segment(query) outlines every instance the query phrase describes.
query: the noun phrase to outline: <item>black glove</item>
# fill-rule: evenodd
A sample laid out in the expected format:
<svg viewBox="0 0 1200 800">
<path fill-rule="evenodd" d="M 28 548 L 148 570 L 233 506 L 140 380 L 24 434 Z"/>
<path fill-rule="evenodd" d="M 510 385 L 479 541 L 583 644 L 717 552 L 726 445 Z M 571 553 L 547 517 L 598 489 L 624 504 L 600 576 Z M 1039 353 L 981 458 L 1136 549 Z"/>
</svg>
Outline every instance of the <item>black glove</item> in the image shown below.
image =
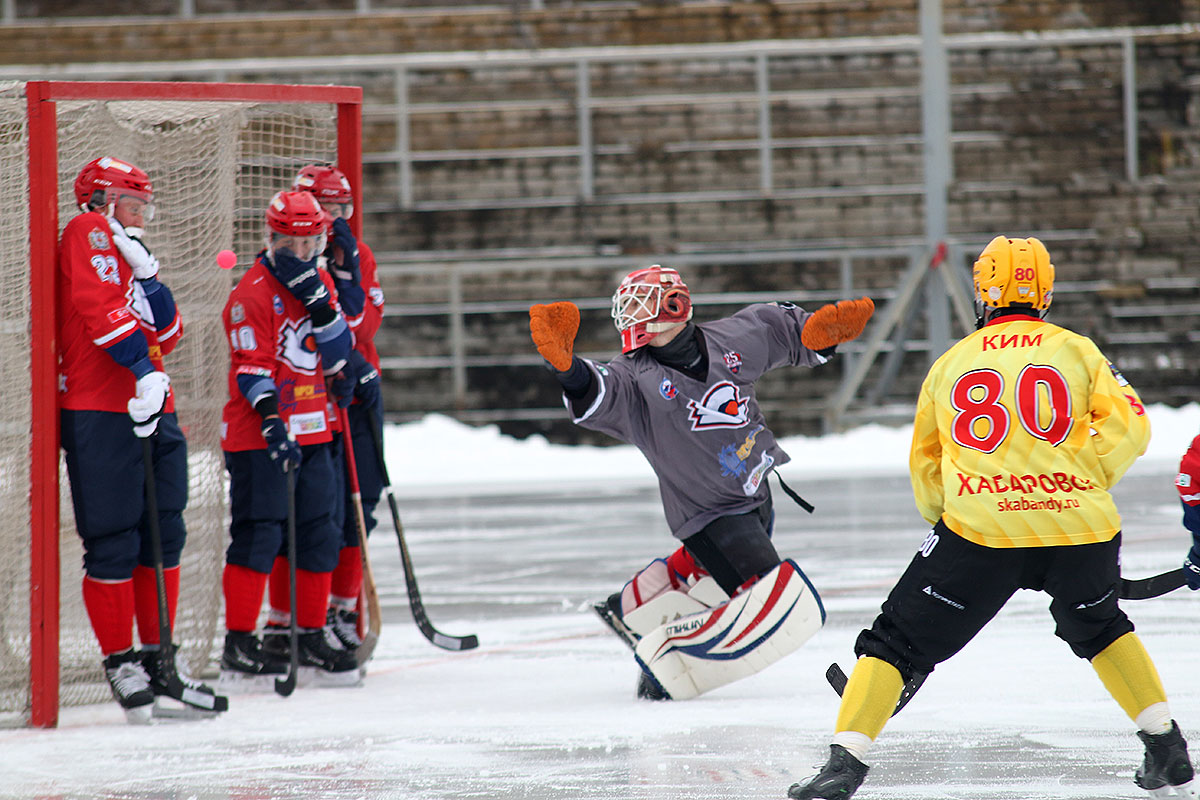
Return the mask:
<svg viewBox="0 0 1200 800">
<path fill-rule="evenodd" d="M 1194 545 L 1190 550 L 1188 555 L 1183 562 L 1183 566 L 1188 587 L 1193 591 L 1200 590 L 1200 546 Z"/>
<path fill-rule="evenodd" d="M 330 383 L 330 390 L 338 406 L 345 409 L 353 402 L 357 380 L 357 374 L 353 361 L 356 351 L 351 351 L 350 356 L 343 368 L 333 377 Z"/>
<path fill-rule="evenodd" d="M 302 460 L 302 452 L 300 446 L 291 436 L 286 425 L 280 417 L 270 417 L 263 420 L 262 434 L 267 444 L 267 451 L 269 456 L 285 474 L 290 470 L 299 468 Z"/>
<path fill-rule="evenodd" d="M 381 377 L 377 369 L 358 351 L 354 351 L 351 356 L 350 363 L 356 366 L 356 385 L 353 393 L 363 407 L 369 408 L 376 407 L 381 403 Z"/>
<path fill-rule="evenodd" d="M 271 266 L 271 272 L 295 298 L 301 301 L 310 314 L 316 309 L 328 306 L 330 299 L 329 293 L 319 274 L 315 256 L 311 261 L 304 262 L 288 252 L 276 251 L 273 255 L 273 262 Z"/>
<path fill-rule="evenodd" d="M 350 317 L 355 317 L 362 313 L 367 299 L 362 284 L 357 242 L 346 220 L 339 217 L 333 221 L 333 257 L 330 261 L 339 300 L 344 313 Z M 339 251 L 341 255 L 340 265 L 337 258 Z"/>
</svg>

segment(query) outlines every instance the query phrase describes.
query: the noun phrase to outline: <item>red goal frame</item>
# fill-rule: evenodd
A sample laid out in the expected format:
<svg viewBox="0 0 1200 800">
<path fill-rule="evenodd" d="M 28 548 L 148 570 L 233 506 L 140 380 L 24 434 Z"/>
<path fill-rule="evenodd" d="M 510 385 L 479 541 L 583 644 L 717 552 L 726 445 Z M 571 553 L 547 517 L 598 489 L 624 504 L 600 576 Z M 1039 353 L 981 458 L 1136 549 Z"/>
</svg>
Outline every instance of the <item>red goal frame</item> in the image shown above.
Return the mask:
<svg viewBox="0 0 1200 800">
<path fill-rule="evenodd" d="M 361 209 L 362 157 L 362 87 L 184 82 L 109 82 L 29 81 L 26 86 L 30 226 L 31 360 L 31 443 L 30 500 L 31 504 L 30 601 L 31 662 L 30 667 L 30 724 L 35 727 L 56 727 L 59 707 L 59 475 L 58 468 L 59 432 L 57 398 L 56 285 L 55 276 L 59 226 L 57 130 L 56 102 L 62 100 L 158 100 L 293 103 L 324 103 L 336 106 L 337 163 L 350 181 L 355 207 Z M 361 237 L 362 214 L 354 214 L 350 222 L 355 235 Z"/>
</svg>

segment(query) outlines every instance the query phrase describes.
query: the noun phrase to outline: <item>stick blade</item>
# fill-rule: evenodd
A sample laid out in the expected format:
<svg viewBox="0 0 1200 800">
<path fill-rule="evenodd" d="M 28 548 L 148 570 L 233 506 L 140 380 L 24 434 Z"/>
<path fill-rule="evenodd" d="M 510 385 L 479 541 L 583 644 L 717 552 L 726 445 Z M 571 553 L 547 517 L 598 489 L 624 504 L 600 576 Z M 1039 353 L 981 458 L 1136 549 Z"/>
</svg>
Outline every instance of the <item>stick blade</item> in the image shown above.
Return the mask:
<svg viewBox="0 0 1200 800">
<path fill-rule="evenodd" d="M 476 635 L 470 635 L 463 637 L 450 636 L 434 631 L 430 640 L 434 645 L 446 650 L 455 651 L 463 651 L 477 648 L 479 643 Z"/>
</svg>

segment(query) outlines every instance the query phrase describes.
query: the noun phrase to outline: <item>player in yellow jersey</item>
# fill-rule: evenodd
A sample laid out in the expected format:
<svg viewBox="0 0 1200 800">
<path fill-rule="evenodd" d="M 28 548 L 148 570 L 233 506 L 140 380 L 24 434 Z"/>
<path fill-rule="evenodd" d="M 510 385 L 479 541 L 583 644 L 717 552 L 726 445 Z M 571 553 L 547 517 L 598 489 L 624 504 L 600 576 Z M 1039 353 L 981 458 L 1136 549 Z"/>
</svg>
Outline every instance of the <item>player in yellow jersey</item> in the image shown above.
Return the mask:
<svg viewBox="0 0 1200 800">
<path fill-rule="evenodd" d="M 909 465 L 917 508 L 933 527 L 873 622 L 856 640 L 857 663 L 844 691 L 827 764 L 815 777 L 790 787 L 788 797 L 846 800 L 854 794 L 866 775 L 865 755 L 906 691 L 910 694 L 926 675 L 965 646 L 1020 588 L 1046 591 L 1058 634 L 1078 656 L 1089 660 L 1110 693 L 1137 726 L 1147 754 L 1134 782 L 1155 797 L 1199 797 L 1186 744 L 1171 715 L 1157 671 L 1118 603 L 1120 519 L 1109 491 L 1146 447 L 1151 431 L 1138 395 L 1088 338 L 1042 320 L 1051 300 L 1055 272 L 1046 249 L 1039 240 L 996 237 L 973 265 L 978 327 L 935 362 L 926 378 L 917 405 Z"/>
</svg>

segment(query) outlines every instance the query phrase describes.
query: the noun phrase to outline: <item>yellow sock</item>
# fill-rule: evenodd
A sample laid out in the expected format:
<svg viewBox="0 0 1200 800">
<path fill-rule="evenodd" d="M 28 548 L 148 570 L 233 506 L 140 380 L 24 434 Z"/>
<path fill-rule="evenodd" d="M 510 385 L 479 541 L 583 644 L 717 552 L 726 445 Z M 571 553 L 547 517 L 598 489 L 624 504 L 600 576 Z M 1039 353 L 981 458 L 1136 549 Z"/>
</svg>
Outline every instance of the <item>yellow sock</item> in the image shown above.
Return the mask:
<svg viewBox="0 0 1200 800">
<path fill-rule="evenodd" d="M 1129 717 L 1136 721 L 1141 712 L 1154 704 L 1166 702 L 1165 692 L 1154 664 L 1137 636 L 1131 632 L 1120 637 L 1093 658 L 1091 663 L 1105 687 Z"/>
<path fill-rule="evenodd" d="M 877 737 L 892 714 L 903 689 L 904 681 L 898 670 L 889 663 L 866 655 L 858 660 L 845 688 L 836 723 L 836 732 L 854 731 L 873 739 Z"/>
</svg>

